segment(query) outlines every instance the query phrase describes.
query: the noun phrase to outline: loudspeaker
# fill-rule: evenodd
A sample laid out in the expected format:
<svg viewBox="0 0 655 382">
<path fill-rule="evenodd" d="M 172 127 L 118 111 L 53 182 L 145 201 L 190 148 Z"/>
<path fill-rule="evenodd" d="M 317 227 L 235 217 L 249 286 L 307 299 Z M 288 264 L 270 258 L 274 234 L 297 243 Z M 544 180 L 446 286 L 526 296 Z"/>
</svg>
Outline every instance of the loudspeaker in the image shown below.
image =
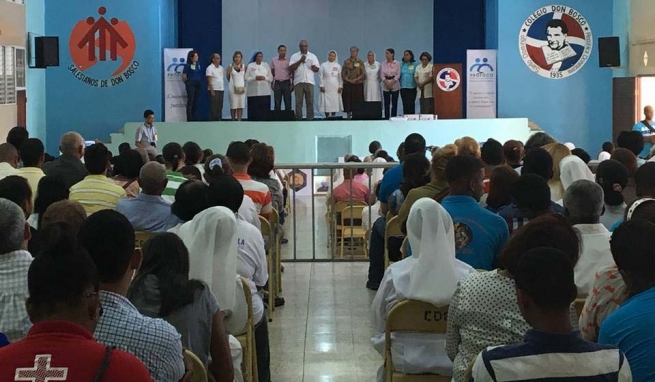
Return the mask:
<svg viewBox="0 0 655 382">
<path fill-rule="evenodd" d="M 620 54 L 620 48 L 619 37 L 603 37 L 598 39 L 599 65 L 601 67 L 621 67 Z"/>
<path fill-rule="evenodd" d="M 290 111 L 284 110 L 280 110 L 278 111 L 274 110 L 270 110 L 265 113 L 264 118 L 265 121 L 294 121 L 296 120 L 294 111 L 288 110 Z"/>
<path fill-rule="evenodd" d="M 378 120 L 382 119 L 382 102 L 364 102 L 362 103 L 353 105 L 352 116 L 352 120 Z"/>
<path fill-rule="evenodd" d="M 49 66 L 59 66 L 59 38 L 55 36 L 47 36 L 43 37 L 35 37 L 35 68 L 45 68 Z"/>
</svg>

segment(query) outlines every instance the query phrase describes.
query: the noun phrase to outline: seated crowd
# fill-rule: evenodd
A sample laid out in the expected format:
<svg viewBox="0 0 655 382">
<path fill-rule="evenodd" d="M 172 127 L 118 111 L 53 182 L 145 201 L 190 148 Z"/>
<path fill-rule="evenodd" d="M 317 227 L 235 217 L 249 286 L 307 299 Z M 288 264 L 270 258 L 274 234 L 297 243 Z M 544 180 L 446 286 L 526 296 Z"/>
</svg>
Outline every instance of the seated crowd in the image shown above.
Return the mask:
<svg viewBox="0 0 655 382">
<path fill-rule="evenodd" d="M 396 153 L 400 163 L 386 170 L 347 169 L 331 190 L 327 202 L 365 202 L 375 220 L 369 224 L 370 265 L 366 287 L 376 292 L 372 305 L 373 347 L 384 356 L 387 315 L 400 300 L 417 300 L 448 308 L 447 332 L 439 334 L 394 333 L 390 352 L 395 370 L 407 374 L 433 373 L 461 381 L 573 380 L 596 381 L 655 381 L 655 364 L 647 360 L 655 344 L 655 249 L 646 239 L 655 233 L 655 164 L 638 159 L 644 144 L 629 132 L 618 137 L 617 148 L 604 143 L 599 162 L 589 162 L 589 154 L 540 132 L 526 142 L 486 140 L 482 145 L 468 136 L 441 147 L 428 147 L 421 134 L 409 134 Z M 9 345 L 0 348 L 0 380 L 29 380 L 38 372 L 47 372 L 51 381 L 67 376 L 72 380 L 178 381 L 191 379 L 183 349 L 193 351 L 215 381 L 241 381 L 241 346 L 235 337 L 245 333 L 248 314 L 244 285 L 251 291 L 259 382 L 271 381 L 268 324 L 264 303 L 285 304 L 268 289 L 267 245 L 260 231 L 260 219 L 284 210 L 286 194 L 275 168 L 274 148 L 254 140 L 230 143 L 225 155 L 204 151 L 195 142 L 165 144 L 159 159 L 153 149 L 123 145 L 115 158 L 101 142 L 85 147 L 82 137 L 71 131 L 60 138 L 61 157 L 49 162 L 41 141 L 28 138 L 25 129 L 14 128 L 0 151 L 0 328 Z M 346 163 L 394 162 L 377 141 L 371 143 L 368 157 L 346 156 Z M 391 218 L 399 220 L 408 242 L 406 252 L 384 238 Z M 138 249 L 134 231 L 151 231 L 154 235 Z M 386 380 L 382 366 L 377 380 Z"/>
</svg>

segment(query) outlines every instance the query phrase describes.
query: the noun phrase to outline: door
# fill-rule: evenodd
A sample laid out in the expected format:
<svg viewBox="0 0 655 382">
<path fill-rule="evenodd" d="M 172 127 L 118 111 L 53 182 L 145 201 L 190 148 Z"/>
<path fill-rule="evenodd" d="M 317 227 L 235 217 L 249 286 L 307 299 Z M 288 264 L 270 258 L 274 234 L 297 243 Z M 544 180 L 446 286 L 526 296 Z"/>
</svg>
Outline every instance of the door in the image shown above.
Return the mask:
<svg viewBox="0 0 655 382">
<path fill-rule="evenodd" d="M 627 77 L 623 78 L 613 78 L 613 121 L 612 125 L 613 141 L 615 142 L 620 132 L 626 130 L 631 130 L 634 125 L 640 118 L 639 107 L 638 103 L 639 83 L 638 78 L 634 77 Z"/>
<path fill-rule="evenodd" d="M 26 90 L 18 90 L 17 93 L 17 126 L 27 127 L 26 112 L 27 114 L 26 105 L 27 101 L 26 94 Z"/>
</svg>

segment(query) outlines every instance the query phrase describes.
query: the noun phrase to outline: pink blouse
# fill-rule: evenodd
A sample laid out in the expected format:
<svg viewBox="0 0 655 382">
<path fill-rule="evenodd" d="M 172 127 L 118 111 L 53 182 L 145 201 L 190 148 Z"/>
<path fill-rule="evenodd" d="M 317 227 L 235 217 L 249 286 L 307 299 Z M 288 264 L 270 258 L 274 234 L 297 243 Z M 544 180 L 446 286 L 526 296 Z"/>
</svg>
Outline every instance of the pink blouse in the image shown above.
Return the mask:
<svg viewBox="0 0 655 382">
<path fill-rule="evenodd" d="M 381 63 L 381 67 L 379 72 L 380 80 L 382 81 L 382 85 L 383 91 L 396 91 L 400 90 L 400 81 L 399 83 L 400 75 L 400 64 L 395 60 L 390 63 L 386 60 Z M 387 86 L 387 77 L 393 77 L 391 86 L 390 90 Z"/>
</svg>

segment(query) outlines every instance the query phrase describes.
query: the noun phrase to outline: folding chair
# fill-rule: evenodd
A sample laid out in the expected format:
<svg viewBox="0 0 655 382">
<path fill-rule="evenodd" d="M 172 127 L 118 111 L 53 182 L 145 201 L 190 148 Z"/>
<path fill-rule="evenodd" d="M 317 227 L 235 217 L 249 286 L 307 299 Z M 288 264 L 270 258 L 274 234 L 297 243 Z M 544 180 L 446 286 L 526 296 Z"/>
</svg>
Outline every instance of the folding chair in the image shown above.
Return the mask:
<svg viewBox="0 0 655 382">
<path fill-rule="evenodd" d="M 256 349 L 255 337 L 254 333 L 255 329 L 255 324 L 253 321 L 253 306 L 251 290 L 247 282 L 244 278 L 241 278 L 242 285 L 248 308 L 248 316 L 246 333 L 236 337 L 239 341 L 243 350 L 243 359 L 242 368 L 245 382 L 258 382 L 258 375 Z"/>
<path fill-rule="evenodd" d="M 156 233 L 149 232 L 143 231 L 135 231 L 135 248 L 143 248 L 144 244 L 152 237 L 156 235 Z"/>
<path fill-rule="evenodd" d="M 405 236 L 402 232 L 400 222 L 396 215 L 387 221 L 385 229 L 385 251 L 384 255 L 385 263 L 385 271 L 389 265 L 393 263 L 390 258 L 389 253 L 390 242 L 389 238 L 402 238 Z"/>
<path fill-rule="evenodd" d="M 343 234 L 344 226 L 342 220 L 343 215 L 350 218 L 350 215 L 344 215 L 343 212 L 345 208 L 352 206 L 358 206 L 365 207 L 369 206 L 366 203 L 358 201 L 342 201 L 334 204 L 329 215 L 332 222 L 331 224 L 332 228 L 332 237 L 334 241 L 334 246 L 332 247 L 336 249 L 336 248 L 339 243 L 343 238 Z M 361 220 L 361 211 L 358 215 L 353 215 L 353 219 Z"/>
<path fill-rule="evenodd" d="M 192 374 L 189 382 L 208 382 L 208 375 L 204 365 L 200 359 L 193 353 L 187 349 L 184 349 L 184 357 L 191 365 Z"/>
<path fill-rule="evenodd" d="M 434 374 L 419 374 L 415 375 L 405 374 L 394 370 L 391 349 L 391 332 L 446 334 L 447 327 L 447 320 L 448 306 L 438 307 L 432 304 L 415 300 L 405 300 L 396 304 L 388 314 L 387 318 L 385 334 L 385 359 L 384 363 L 386 382 L 451 382 L 451 377 L 442 376 Z"/>
<path fill-rule="evenodd" d="M 268 272 L 269 276 L 268 281 L 268 300 L 267 315 L 269 322 L 272 322 L 275 302 L 276 290 L 276 279 L 274 273 L 274 261 L 271 249 L 274 245 L 274 237 L 271 225 L 268 220 L 261 216 L 259 216 L 261 227 L 261 232 L 268 244 L 268 247 L 266 255 Z"/>
<path fill-rule="evenodd" d="M 578 319 L 580 317 L 583 311 L 585 305 L 586 299 L 587 298 L 576 298 L 574 302 L 575 308 L 577 315 Z"/>
<path fill-rule="evenodd" d="M 350 240 L 351 249 L 354 248 L 354 241 L 361 239 L 365 257 L 368 258 L 367 245 L 367 232 L 363 227 L 361 218 L 364 207 L 360 205 L 358 206 L 349 206 L 342 210 L 341 217 L 341 224 L 342 230 L 341 235 L 340 258 L 344 258 L 344 248 L 346 239 Z"/>
<path fill-rule="evenodd" d="M 281 245 L 283 237 L 282 236 L 282 231 L 279 224 L 280 220 L 278 211 L 275 209 L 273 209 L 269 221 L 271 226 L 273 230 L 275 262 L 274 263 L 276 282 L 276 289 L 277 293 L 282 293 L 281 267 Z M 269 277 L 273 277 L 270 274 Z"/>
</svg>

